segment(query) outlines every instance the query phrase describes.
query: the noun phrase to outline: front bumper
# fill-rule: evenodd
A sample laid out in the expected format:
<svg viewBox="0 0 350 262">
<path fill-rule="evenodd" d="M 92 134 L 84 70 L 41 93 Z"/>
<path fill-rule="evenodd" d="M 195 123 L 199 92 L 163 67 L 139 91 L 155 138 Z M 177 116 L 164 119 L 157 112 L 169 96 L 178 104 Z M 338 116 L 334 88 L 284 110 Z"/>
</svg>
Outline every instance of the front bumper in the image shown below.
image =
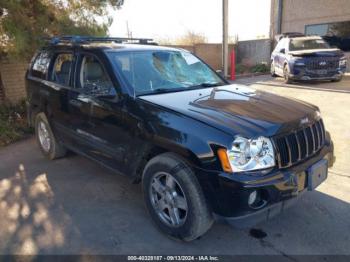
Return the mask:
<svg viewBox="0 0 350 262">
<path fill-rule="evenodd" d="M 333 144 L 329 141 L 319 152 L 303 162 L 289 168 L 263 171 L 261 173 L 239 174 L 235 174 L 221 173 L 216 176 L 207 174 L 207 178 L 204 183 L 201 178 L 200 181 L 208 202 L 211 206 L 217 220 L 224 220 L 238 228 L 243 228 L 248 227 L 269 219 L 282 212 L 289 207 L 297 202 L 300 196 L 306 192 L 308 187 L 308 177 L 307 170 L 316 163 L 327 158 L 329 167 L 333 165 L 334 161 L 333 150 Z M 247 203 L 250 195 L 253 191 L 258 191 L 264 201 L 263 205 L 257 207 L 253 207 Z"/>
<path fill-rule="evenodd" d="M 294 80 L 303 80 L 307 81 L 312 80 L 340 80 L 344 74 L 346 70 L 346 68 L 339 68 L 335 70 L 322 70 L 326 72 L 321 74 L 316 70 L 309 70 L 305 68 L 301 67 L 294 67 L 292 71 L 293 72 L 289 77 Z"/>
<path fill-rule="evenodd" d="M 246 215 L 235 217 L 223 217 L 215 214 L 216 220 L 223 221 L 229 224 L 236 228 L 248 228 L 260 223 L 271 219 L 284 211 L 290 207 L 296 204 L 299 199 L 306 191 L 306 189 L 300 192 L 298 196 L 285 200 L 283 200 L 252 213 Z"/>
</svg>

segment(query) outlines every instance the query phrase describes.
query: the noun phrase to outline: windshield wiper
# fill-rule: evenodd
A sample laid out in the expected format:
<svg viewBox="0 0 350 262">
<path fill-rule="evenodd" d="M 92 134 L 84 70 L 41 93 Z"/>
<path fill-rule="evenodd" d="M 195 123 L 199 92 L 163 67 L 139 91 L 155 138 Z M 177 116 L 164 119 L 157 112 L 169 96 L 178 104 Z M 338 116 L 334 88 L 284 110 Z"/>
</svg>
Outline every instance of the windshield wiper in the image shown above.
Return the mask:
<svg viewBox="0 0 350 262">
<path fill-rule="evenodd" d="M 217 83 L 213 82 L 204 82 L 198 85 L 192 86 L 189 88 L 204 87 L 215 87 L 224 85 L 224 83 L 216 82 Z"/>
<path fill-rule="evenodd" d="M 198 89 L 201 88 L 221 86 L 225 84 L 223 83 L 221 83 L 205 82 L 198 85 L 191 86 L 187 87 L 173 88 L 156 88 L 149 91 L 150 92 L 139 93 L 138 96 L 145 95 L 161 94 L 163 93 L 176 92 L 190 90 Z"/>
<path fill-rule="evenodd" d="M 186 90 L 186 88 L 157 88 L 153 89 L 148 92 L 146 92 L 138 94 L 139 95 L 149 95 L 165 93 L 173 92 L 177 92 Z"/>
</svg>

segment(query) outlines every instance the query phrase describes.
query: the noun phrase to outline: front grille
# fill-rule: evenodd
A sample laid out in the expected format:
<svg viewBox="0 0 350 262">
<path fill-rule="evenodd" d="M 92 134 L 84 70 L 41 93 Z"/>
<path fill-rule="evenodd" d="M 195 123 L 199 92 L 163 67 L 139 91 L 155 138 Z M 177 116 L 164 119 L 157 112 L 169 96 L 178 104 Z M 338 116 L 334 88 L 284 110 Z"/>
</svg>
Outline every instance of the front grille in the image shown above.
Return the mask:
<svg viewBox="0 0 350 262">
<path fill-rule="evenodd" d="M 310 126 L 291 133 L 286 135 L 273 138 L 274 143 L 277 150 L 277 157 L 278 163 L 280 168 L 288 167 L 305 159 L 315 154 L 318 150 L 322 148 L 325 142 L 325 131 L 323 121 L 319 120 Z"/>
<path fill-rule="evenodd" d="M 309 70 L 334 70 L 338 68 L 339 66 L 339 59 L 337 58 L 311 58 L 313 59 L 308 59 L 306 62 L 306 68 Z"/>
</svg>

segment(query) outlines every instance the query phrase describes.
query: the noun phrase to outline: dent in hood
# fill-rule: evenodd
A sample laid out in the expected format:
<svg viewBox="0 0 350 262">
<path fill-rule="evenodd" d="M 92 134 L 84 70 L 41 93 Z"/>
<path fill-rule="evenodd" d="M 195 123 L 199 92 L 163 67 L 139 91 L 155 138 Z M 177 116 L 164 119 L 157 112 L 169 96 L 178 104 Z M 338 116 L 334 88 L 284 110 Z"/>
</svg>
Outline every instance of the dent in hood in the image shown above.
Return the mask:
<svg viewBox="0 0 350 262">
<path fill-rule="evenodd" d="M 147 101 L 170 109 L 208 124 L 233 135 L 239 134 L 248 137 L 255 137 L 260 135 L 269 136 L 288 131 L 295 128 L 299 128 L 301 119 L 307 117 L 312 120 L 318 107 L 295 99 L 289 99 L 269 93 L 252 89 L 242 85 L 235 84 L 219 87 L 161 94 L 141 96 L 140 98 Z"/>
</svg>

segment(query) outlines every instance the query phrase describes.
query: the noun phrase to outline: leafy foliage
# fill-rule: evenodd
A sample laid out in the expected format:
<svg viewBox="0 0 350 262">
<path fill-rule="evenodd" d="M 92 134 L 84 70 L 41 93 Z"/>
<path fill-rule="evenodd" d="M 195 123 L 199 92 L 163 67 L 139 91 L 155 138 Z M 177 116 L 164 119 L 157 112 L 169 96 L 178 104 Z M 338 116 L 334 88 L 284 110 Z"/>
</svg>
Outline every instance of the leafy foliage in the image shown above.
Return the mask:
<svg viewBox="0 0 350 262">
<path fill-rule="evenodd" d="M 191 31 L 187 31 L 187 33 L 174 41 L 178 45 L 185 45 L 192 46 L 196 44 L 204 43 L 208 43 L 207 38 L 204 34 L 198 33 Z"/>
<path fill-rule="evenodd" d="M 26 108 L 25 101 L 21 101 L 21 102 L 15 105 L 10 104 L 6 103 L 0 105 L 0 147 L 6 145 L 10 143 L 18 140 L 31 134 L 34 131 L 28 127 L 26 117 Z"/>
<path fill-rule="evenodd" d="M 29 58 L 42 42 L 42 37 L 67 34 L 66 35 L 78 34 L 81 35 L 92 35 L 101 36 L 105 35 L 109 26 L 112 22 L 112 18 L 108 14 L 108 8 L 118 8 L 123 4 L 124 0 L 102 0 L 98 1 L 92 0 L 0 0 L 0 55 L 5 53 L 13 57 Z"/>
<path fill-rule="evenodd" d="M 253 66 L 249 66 L 245 64 L 237 64 L 235 69 L 237 74 L 254 73 L 268 73 L 270 69 L 269 66 L 265 63 L 259 63 Z"/>
<path fill-rule="evenodd" d="M 249 68 L 245 65 L 243 64 L 236 64 L 236 65 L 235 69 L 236 73 L 241 74 L 246 73 L 244 72 L 248 71 Z"/>
<path fill-rule="evenodd" d="M 268 65 L 264 63 L 259 63 L 261 64 L 257 64 L 251 68 L 251 72 L 256 73 L 265 73 L 269 72 L 270 69 Z"/>
</svg>

